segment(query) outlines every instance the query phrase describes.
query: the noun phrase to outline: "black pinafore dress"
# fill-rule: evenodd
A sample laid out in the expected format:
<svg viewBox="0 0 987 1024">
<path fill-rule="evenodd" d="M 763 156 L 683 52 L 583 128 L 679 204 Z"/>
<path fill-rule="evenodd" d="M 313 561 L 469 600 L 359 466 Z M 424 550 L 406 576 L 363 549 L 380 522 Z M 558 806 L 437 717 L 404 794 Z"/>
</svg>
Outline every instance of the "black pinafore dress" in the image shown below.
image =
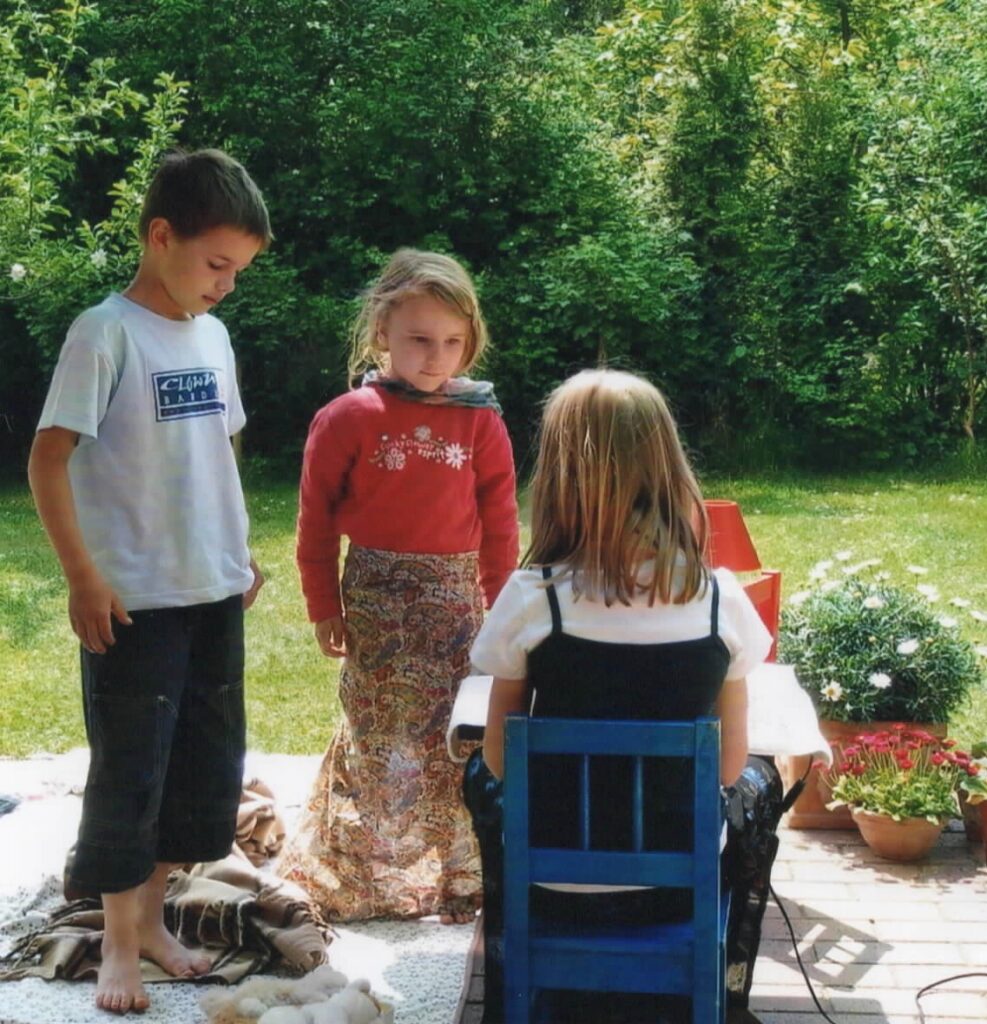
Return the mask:
<svg viewBox="0 0 987 1024">
<path fill-rule="evenodd" d="M 730 654 L 718 631 L 719 586 L 713 577 L 709 634 L 696 639 L 655 644 L 614 643 L 577 637 L 564 632 L 559 603 L 548 567 L 542 568 L 552 619 L 551 634 L 528 655 L 528 679 L 532 697 L 531 714 L 535 717 L 689 721 L 712 713 L 729 666 Z M 577 845 L 577 814 L 576 759 L 555 755 L 536 760 L 532 767 L 531 787 L 532 819 L 536 842 L 552 836 L 553 845 Z M 649 798 L 645 821 L 646 846 L 653 849 L 680 849 L 689 832 L 686 765 L 673 758 L 649 758 L 645 765 L 645 785 Z M 596 760 L 590 778 L 593 806 L 599 809 L 593 817 L 592 845 L 612 849 L 630 848 L 631 760 L 617 758 Z"/>
</svg>

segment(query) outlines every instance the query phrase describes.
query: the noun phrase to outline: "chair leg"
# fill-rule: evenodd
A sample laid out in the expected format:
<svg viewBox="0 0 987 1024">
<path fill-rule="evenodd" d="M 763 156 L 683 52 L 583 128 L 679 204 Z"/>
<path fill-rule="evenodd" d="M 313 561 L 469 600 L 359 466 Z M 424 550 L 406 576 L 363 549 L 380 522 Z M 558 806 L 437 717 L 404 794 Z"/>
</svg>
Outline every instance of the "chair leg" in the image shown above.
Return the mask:
<svg viewBox="0 0 987 1024">
<path fill-rule="evenodd" d="M 505 998 L 506 1024 L 530 1024 L 533 993 L 526 987 L 509 988 Z"/>
<path fill-rule="evenodd" d="M 715 989 L 711 991 L 703 988 L 693 991 L 692 1006 L 692 1024 L 723 1024 L 723 1012 L 724 1002 L 722 993 Z"/>
</svg>

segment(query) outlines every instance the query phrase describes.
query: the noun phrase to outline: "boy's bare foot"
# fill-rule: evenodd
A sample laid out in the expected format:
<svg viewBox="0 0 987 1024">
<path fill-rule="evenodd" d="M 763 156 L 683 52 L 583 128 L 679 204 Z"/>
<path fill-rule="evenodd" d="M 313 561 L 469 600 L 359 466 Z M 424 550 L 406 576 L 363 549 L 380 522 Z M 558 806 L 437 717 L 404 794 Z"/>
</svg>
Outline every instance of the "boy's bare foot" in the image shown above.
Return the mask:
<svg viewBox="0 0 987 1024">
<path fill-rule="evenodd" d="M 140 955 L 156 962 L 166 971 L 176 977 L 193 977 L 207 973 L 211 966 L 211 961 L 206 955 L 189 949 L 167 930 L 162 921 L 140 930 Z"/>
<path fill-rule="evenodd" d="M 150 1002 L 142 983 L 138 957 L 135 950 L 122 948 L 107 948 L 105 944 L 102 953 L 102 962 L 99 968 L 95 1003 L 98 1008 L 120 1014 L 125 1014 L 131 1011 L 141 1013 L 148 1008 Z"/>
</svg>

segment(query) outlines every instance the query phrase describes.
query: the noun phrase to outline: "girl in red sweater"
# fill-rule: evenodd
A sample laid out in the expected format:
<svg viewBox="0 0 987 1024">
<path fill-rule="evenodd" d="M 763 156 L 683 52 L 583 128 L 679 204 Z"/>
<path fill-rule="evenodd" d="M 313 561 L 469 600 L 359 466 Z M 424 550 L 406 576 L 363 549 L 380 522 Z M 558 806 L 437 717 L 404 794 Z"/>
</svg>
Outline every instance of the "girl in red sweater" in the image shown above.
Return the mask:
<svg viewBox="0 0 987 1024">
<path fill-rule="evenodd" d="M 395 253 L 367 294 L 353 332 L 350 383 L 362 374 L 362 383 L 315 414 L 305 449 L 300 492 L 297 551 L 302 586 L 317 642 L 326 657 L 345 657 L 339 679 L 343 724 L 327 751 L 297 837 L 281 860 L 280 872 L 303 885 L 333 920 L 440 915 L 447 921 L 469 920 L 481 900 L 480 865 L 470 823 L 461 801 L 459 772 L 446 753 L 445 733 L 458 681 L 469 673 L 469 648 L 481 624 L 484 602 L 489 608 L 517 562 L 518 528 L 511 446 L 490 384 L 462 376 L 476 365 L 488 340 L 472 281 L 455 259 L 404 248 Z M 342 534 L 350 540 L 340 587 L 338 564 Z"/>
</svg>

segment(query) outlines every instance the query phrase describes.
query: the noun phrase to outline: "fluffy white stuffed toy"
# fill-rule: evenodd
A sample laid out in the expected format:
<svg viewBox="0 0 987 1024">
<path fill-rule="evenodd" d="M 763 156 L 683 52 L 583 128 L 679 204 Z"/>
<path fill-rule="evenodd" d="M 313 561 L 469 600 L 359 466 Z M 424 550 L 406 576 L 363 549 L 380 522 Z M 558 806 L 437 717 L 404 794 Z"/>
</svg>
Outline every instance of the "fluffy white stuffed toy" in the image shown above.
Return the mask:
<svg viewBox="0 0 987 1024">
<path fill-rule="evenodd" d="M 369 982 L 361 979 L 348 984 L 344 975 L 327 965 L 323 965 L 299 979 L 260 977 L 251 978 L 233 990 L 211 989 L 200 998 L 200 1005 L 207 1014 L 210 1024 L 393 1024 L 393 1008 L 379 1002 L 371 995 Z"/>
</svg>

